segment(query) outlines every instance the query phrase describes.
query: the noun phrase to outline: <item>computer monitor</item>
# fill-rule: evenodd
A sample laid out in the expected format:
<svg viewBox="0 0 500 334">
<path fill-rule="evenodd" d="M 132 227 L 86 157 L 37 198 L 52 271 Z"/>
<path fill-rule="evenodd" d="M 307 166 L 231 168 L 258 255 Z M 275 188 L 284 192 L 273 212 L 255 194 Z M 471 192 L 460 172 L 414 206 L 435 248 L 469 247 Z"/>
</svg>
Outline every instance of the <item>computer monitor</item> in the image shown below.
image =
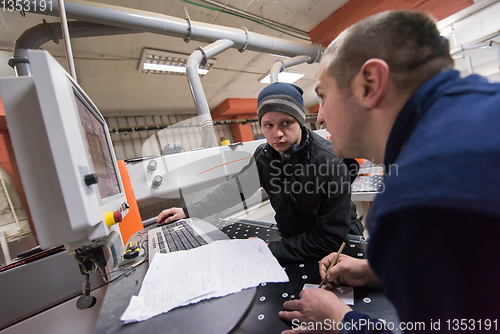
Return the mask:
<svg viewBox="0 0 500 334">
<path fill-rule="evenodd" d="M 76 249 L 88 245 L 107 236 L 111 231 L 109 225 L 129 211 L 106 122 L 97 108 L 81 88 L 48 52 L 37 50 L 28 50 L 28 58 L 32 76 L 0 79 L 0 92 L 5 111 L 8 128 L 32 219 L 41 248 L 44 249 L 65 244 L 68 249 Z"/>
</svg>

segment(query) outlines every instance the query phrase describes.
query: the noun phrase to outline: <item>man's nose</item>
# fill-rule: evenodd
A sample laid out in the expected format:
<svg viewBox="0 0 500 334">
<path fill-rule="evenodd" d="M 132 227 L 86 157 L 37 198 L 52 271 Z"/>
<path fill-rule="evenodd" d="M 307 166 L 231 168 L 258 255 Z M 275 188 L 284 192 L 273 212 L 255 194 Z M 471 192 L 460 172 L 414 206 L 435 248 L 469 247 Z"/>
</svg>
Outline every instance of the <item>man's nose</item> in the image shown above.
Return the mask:
<svg viewBox="0 0 500 334">
<path fill-rule="evenodd" d="M 317 123 L 320 125 L 324 125 L 325 123 L 324 117 L 323 116 L 323 112 L 321 106 L 320 106 L 317 117 Z"/>
</svg>

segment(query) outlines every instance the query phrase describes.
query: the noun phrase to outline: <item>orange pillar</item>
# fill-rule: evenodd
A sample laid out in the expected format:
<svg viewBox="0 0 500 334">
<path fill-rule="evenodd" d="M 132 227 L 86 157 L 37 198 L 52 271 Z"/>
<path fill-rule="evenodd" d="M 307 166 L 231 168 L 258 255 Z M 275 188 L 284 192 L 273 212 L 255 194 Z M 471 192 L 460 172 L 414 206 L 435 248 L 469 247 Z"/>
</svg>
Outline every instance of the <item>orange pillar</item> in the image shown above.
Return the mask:
<svg viewBox="0 0 500 334">
<path fill-rule="evenodd" d="M 326 47 L 345 29 L 363 19 L 374 14 L 389 10 L 406 10 L 427 11 L 438 21 L 450 16 L 474 4 L 474 0 L 351 0 L 319 24 L 309 32 L 311 41 Z"/>
<path fill-rule="evenodd" d="M 117 161 L 117 163 L 122 181 L 127 200 L 129 207 L 129 211 L 128 213 L 119 224 L 120 231 L 125 244 L 129 239 L 131 235 L 140 230 L 143 229 L 142 221 L 138 207 L 132 187 L 129 177 L 128 171 L 126 165 L 124 161 Z"/>
<path fill-rule="evenodd" d="M 311 114 L 320 112 L 319 111 L 319 107 L 320 107 L 318 103 L 317 105 L 315 105 L 309 108 L 309 113 Z"/>
<path fill-rule="evenodd" d="M 234 142 L 243 142 L 252 141 L 254 140 L 252 131 L 250 123 L 245 123 L 247 124 L 238 123 L 240 124 L 231 124 L 231 128 L 234 140 Z"/>
<path fill-rule="evenodd" d="M 229 98 L 224 101 L 217 107 L 211 111 L 212 119 L 217 120 L 242 119 L 248 119 L 255 118 L 256 116 L 257 99 Z M 251 125 L 247 122 L 244 126 L 241 122 L 240 124 L 231 124 L 231 126 L 234 142 L 245 142 L 254 140 Z"/>
</svg>

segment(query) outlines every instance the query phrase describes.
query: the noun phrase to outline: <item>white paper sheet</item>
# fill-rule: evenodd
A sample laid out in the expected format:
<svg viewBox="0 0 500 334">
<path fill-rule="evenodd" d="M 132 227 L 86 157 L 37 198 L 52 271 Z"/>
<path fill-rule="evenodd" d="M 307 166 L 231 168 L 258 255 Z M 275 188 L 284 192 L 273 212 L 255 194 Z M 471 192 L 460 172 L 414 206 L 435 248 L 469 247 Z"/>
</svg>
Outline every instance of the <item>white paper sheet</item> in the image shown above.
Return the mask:
<svg viewBox="0 0 500 334">
<path fill-rule="evenodd" d="M 145 320 L 175 308 L 193 303 L 206 299 L 225 296 L 257 285 L 264 282 L 289 282 L 288 277 L 283 269 L 264 242 L 259 239 L 247 239 L 245 240 L 233 240 L 217 241 L 210 244 L 186 251 L 181 251 L 165 254 L 156 254 L 144 279 L 138 296 L 132 296 L 130 303 L 126 310 L 120 319 L 126 323 Z"/>
<path fill-rule="evenodd" d="M 354 296 L 353 287 L 347 286 L 342 286 L 338 287 L 333 291 L 336 296 L 342 301 L 348 305 L 354 305 Z M 303 285 L 303 290 L 310 289 L 316 289 L 320 286 L 316 284 L 309 284 L 307 283 Z M 325 285 L 323 288 L 327 287 Z"/>
</svg>

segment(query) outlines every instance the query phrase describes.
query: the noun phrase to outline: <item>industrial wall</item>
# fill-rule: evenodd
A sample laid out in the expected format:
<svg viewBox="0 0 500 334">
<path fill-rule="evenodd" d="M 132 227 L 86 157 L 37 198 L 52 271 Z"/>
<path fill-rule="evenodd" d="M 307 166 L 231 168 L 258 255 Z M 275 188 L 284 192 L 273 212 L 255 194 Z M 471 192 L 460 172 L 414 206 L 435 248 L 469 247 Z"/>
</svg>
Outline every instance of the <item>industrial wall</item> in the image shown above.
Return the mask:
<svg viewBox="0 0 500 334">
<path fill-rule="evenodd" d="M 115 152 L 117 160 L 123 160 L 132 159 L 154 155 L 162 155 L 162 151 L 169 145 L 181 144 L 182 152 L 189 151 L 200 148 L 202 135 L 201 125 L 196 114 L 188 115 L 184 114 L 180 115 L 129 116 L 131 117 L 105 117 L 107 123 L 109 128 L 110 135 Z M 219 124 L 225 121 L 215 121 L 214 126 L 215 136 L 219 145 L 221 137 L 228 139 L 230 143 L 234 143 L 234 139 L 232 133 L 230 124 Z M 247 123 L 251 126 L 254 139 L 260 139 L 264 138 L 261 127 L 257 121 Z M 305 126 L 313 130 L 319 129 L 315 123 L 306 123 Z"/>
<path fill-rule="evenodd" d="M 191 115 L 136 116 L 130 117 L 106 117 L 106 119 L 117 160 L 133 159 L 149 155 L 158 155 L 169 144 L 173 145 L 180 144 L 183 151 L 190 151 L 194 149 L 200 148 L 202 135 L 201 128 L 196 121 L 196 115 Z M 220 125 L 214 125 L 215 135 L 219 143 L 221 137 L 226 137 L 232 144 L 233 138 L 229 123 Z M 259 129 L 255 129 L 256 134 L 261 132 L 260 127 L 255 123 Z M 146 142 L 149 146 L 145 147 Z"/>
</svg>

